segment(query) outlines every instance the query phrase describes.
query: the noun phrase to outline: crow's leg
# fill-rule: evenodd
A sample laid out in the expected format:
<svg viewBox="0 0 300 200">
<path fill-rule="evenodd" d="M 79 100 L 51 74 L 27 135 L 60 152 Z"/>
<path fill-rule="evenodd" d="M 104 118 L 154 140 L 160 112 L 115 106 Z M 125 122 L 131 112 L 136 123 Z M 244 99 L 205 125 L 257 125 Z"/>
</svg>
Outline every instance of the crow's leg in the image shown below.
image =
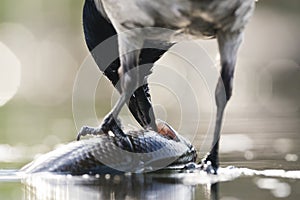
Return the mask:
<svg viewBox="0 0 300 200">
<path fill-rule="evenodd" d="M 143 42 L 138 40 L 138 37 L 133 37 L 122 34 L 121 33 L 118 37 L 119 48 L 120 58 L 121 65 L 119 71 L 121 96 L 120 97 L 115 105 L 112 109 L 107 115 L 104 119 L 101 125 L 96 129 L 88 127 L 83 127 L 79 133 L 78 132 L 77 140 L 79 140 L 81 136 L 88 135 L 96 135 L 108 132 L 115 123 L 115 120 L 118 116 L 125 103 L 129 101 L 130 98 L 138 87 L 139 77 L 139 69 L 137 68 L 140 51 L 139 49 L 143 46 Z"/>
<path fill-rule="evenodd" d="M 119 48 L 120 60 L 121 64 L 119 72 L 121 87 L 121 95 L 114 107 L 112 109 L 105 118 L 102 124 L 100 125 L 99 130 L 101 132 L 108 132 L 110 129 L 110 127 L 114 121 L 118 116 L 125 103 L 129 101 L 130 98 L 138 87 L 140 74 L 138 66 L 138 62 L 140 51 L 139 49 L 143 46 L 143 41 L 139 37 L 129 36 L 121 33 L 118 37 Z M 144 77 L 141 78 L 144 79 Z"/>
<path fill-rule="evenodd" d="M 112 39 L 118 34 L 113 26 L 102 13 L 98 11 L 94 1 L 85 1 L 83 12 L 83 25 L 85 38 L 87 46 L 91 53 L 99 68 L 104 74 L 112 83 L 119 93 L 122 93 L 121 84 L 117 84 L 120 82 L 120 77 L 118 73 L 118 70 L 120 66 L 120 59 L 118 58 L 114 61 L 107 67 L 101 62 L 103 58 L 99 55 L 102 55 L 97 47 L 100 43 L 111 37 Z M 143 128 L 156 130 L 155 119 L 151 103 L 151 99 L 147 82 L 145 77 L 144 83 L 138 85 L 141 86 L 134 93 L 131 97 L 128 103 L 129 110 L 137 121 Z M 147 65 L 149 69 L 144 69 L 150 71 L 154 63 L 173 45 L 168 45 L 161 48 L 142 48 L 139 60 L 139 65 Z M 109 50 L 112 55 L 118 53 L 119 46 L 117 37 L 116 36 L 114 41 L 113 39 L 111 46 Z M 87 127 L 83 127 L 80 133 L 78 138 L 82 135 L 93 134 L 97 134 L 97 130 L 93 128 Z M 148 44 L 149 45 L 144 44 L 147 46 L 153 46 Z"/>
<path fill-rule="evenodd" d="M 218 31 L 217 38 L 219 47 L 219 51 L 221 60 L 221 76 L 218 81 L 216 88 L 215 94 L 217 110 L 216 123 L 215 125 L 214 136 L 211 150 L 204 159 L 203 162 L 207 168 L 207 171 L 211 173 L 216 173 L 219 166 L 219 154 L 218 156 L 220 134 L 224 110 L 232 94 L 232 85 L 238 49 L 242 40 L 242 36 L 241 32 L 228 32 Z"/>
<path fill-rule="evenodd" d="M 129 109 L 131 113 L 135 113 L 135 115 L 133 115 L 140 125 L 145 129 L 150 129 L 156 131 L 157 131 L 157 127 L 155 123 L 155 117 L 153 109 L 151 102 L 150 95 L 148 91 L 149 87 L 147 83 L 143 84 L 145 85 L 139 87 L 134 93 L 134 95 L 132 95 L 128 104 Z"/>
<path fill-rule="evenodd" d="M 144 44 L 143 50 L 142 48 L 139 59 L 139 68 L 140 78 L 138 88 L 131 97 L 128 106 L 131 112 L 135 118 L 143 128 L 147 129 L 151 129 L 157 132 L 157 127 L 155 121 L 155 117 L 153 109 L 151 102 L 151 97 L 147 80 L 148 75 L 150 74 L 154 64 L 172 45 L 172 44 L 160 46 L 160 48 L 147 48 L 150 46 L 156 46 L 149 44 Z"/>
</svg>

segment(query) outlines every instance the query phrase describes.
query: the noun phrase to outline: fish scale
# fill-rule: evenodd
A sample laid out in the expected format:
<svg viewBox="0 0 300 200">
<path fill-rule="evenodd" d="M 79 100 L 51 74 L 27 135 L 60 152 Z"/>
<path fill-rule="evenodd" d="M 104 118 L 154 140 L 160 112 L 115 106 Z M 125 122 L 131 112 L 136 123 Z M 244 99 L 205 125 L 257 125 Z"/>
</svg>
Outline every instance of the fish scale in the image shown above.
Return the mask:
<svg viewBox="0 0 300 200">
<path fill-rule="evenodd" d="M 196 157 L 196 151 L 190 142 L 178 134 L 179 141 L 171 139 L 152 131 L 131 131 L 126 134 L 132 143 L 134 152 L 126 151 L 127 147 L 122 142 L 125 138 L 106 135 L 95 136 L 95 137 L 79 141 L 69 143 L 57 149 L 45 154 L 23 167 L 20 171 L 28 174 L 40 172 L 52 172 L 56 173 L 80 175 L 81 174 L 94 174 L 113 173 L 150 171 L 160 169 L 167 166 L 179 164 L 184 164 L 195 161 Z"/>
</svg>

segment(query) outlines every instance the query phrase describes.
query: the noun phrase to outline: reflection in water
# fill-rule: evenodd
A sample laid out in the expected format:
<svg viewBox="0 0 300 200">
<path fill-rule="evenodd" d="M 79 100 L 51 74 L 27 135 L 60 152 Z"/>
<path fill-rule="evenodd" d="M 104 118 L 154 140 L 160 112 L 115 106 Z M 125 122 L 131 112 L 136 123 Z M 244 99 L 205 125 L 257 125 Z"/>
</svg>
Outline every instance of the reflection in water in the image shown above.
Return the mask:
<svg viewBox="0 0 300 200">
<path fill-rule="evenodd" d="M 59 175 L 53 175 L 43 173 L 45 174 L 37 174 L 30 177 L 25 180 L 25 199 L 130 199 L 210 199 L 214 200 L 218 199 L 218 184 L 207 184 L 198 186 L 190 184 L 183 184 L 182 179 L 183 174 L 175 175 L 176 176 L 165 174 L 143 174 L 121 175 L 90 176 L 88 175 L 81 176 Z"/>
<path fill-rule="evenodd" d="M 225 168 L 220 168 L 218 175 L 210 175 L 202 171 L 196 169 L 192 171 L 165 171 L 153 173 L 141 174 L 111 174 L 90 176 L 90 175 L 77 176 L 65 175 L 57 175 L 46 173 L 39 173 L 23 178 L 24 188 L 24 199 L 115 199 L 125 199 L 129 200 L 142 199 L 183 199 L 194 200 L 192 199 L 216 200 L 230 196 L 243 197 L 243 199 L 252 199 L 251 195 L 246 198 L 244 192 L 256 194 L 262 199 L 284 198 L 296 195 L 298 190 L 294 189 L 298 187 L 300 176 L 300 171 L 268 170 L 256 170 L 245 168 L 240 168 L 229 167 Z M 263 192 L 259 191 L 269 191 L 268 196 Z M 242 188 L 247 185 L 246 191 Z"/>
<path fill-rule="evenodd" d="M 210 188 L 211 190 L 211 200 L 218 200 L 219 198 L 219 183 L 216 183 L 212 184 Z"/>
</svg>

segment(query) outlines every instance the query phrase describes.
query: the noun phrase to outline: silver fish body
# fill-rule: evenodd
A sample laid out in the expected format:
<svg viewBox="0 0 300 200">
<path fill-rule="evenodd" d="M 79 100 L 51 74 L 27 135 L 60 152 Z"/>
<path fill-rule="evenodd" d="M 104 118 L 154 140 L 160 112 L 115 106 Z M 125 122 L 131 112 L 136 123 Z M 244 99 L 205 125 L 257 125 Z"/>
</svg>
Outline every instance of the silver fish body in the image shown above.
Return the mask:
<svg viewBox="0 0 300 200">
<path fill-rule="evenodd" d="M 20 171 L 28 174 L 40 172 L 51 172 L 65 174 L 81 175 L 82 174 L 103 174 L 107 173 L 138 172 L 145 172 L 157 170 L 169 166 L 180 164 L 184 164 L 195 161 L 196 157 L 196 151 L 190 142 L 181 136 L 177 134 L 176 139 L 165 136 L 152 131 L 131 131 L 126 134 L 133 146 L 133 150 L 129 150 L 122 138 L 106 135 L 101 135 L 88 139 L 69 143 L 50 152 L 41 156 L 35 160 L 23 167 Z"/>
</svg>

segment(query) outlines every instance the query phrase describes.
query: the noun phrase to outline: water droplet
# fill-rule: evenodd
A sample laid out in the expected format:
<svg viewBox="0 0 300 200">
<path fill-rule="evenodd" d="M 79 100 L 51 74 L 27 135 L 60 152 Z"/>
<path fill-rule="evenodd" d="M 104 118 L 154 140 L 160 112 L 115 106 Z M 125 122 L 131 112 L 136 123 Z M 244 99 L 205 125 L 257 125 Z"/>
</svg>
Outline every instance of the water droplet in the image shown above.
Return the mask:
<svg viewBox="0 0 300 200">
<path fill-rule="evenodd" d="M 82 176 L 83 179 L 88 179 L 89 177 L 89 175 L 87 174 L 85 174 L 83 175 Z"/>
<path fill-rule="evenodd" d="M 109 180 L 110 178 L 110 174 L 106 174 L 105 177 L 106 180 Z"/>
<path fill-rule="evenodd" d="M 277 151 L 275 152 L 282 153 L 287 153 L 291 151 L 293 147 L 293 141 L 291 139 L 285 138 L 278 138 L 280 139 L 276 139 L 273 144 L 273 148 Z"/>
<path fill-rule="evenodd" d="M 254 156 L 253 152 L 251 151 L 246 151 L 244 155 L 245 159 L 249 160 L 253 160 Z"/>
<path fill-rule="evenodd" d="M 283 183 L 283 182 L 281 183 L 277 183 L 275 188 L 271 191 L 274 196 L 278 198 L 285 198 L 289 196 L 291 192 L 291 188 L 289 184 L 287 183 Z"/>
<path fill-rule="evenodd" d="M 271 178 L 259 178 L 256 182 L 257 186 L 262 189 L 266 189 L 270 190 L 275 189 L 277 183 L 278 185 L 279 181 L 277 179 Z"/>
</svg>

